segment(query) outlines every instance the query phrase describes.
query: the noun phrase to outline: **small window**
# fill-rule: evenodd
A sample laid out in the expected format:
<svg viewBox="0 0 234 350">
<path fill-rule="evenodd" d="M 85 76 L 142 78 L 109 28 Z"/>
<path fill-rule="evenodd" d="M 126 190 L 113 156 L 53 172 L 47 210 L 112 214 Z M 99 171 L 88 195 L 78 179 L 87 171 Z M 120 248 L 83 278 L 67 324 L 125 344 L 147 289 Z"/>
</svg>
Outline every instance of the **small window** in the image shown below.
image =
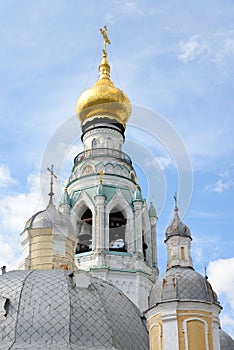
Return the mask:
<svg viewBox="0 0 234 350">
<path fill-rule="evenodd" d="M 184 260 L 185 260 L 185 252 L 184 247 L 181 247 L 181 259 Z"/>
<path fill-rule="evenodd" d="M 96 148 L 97 146 L 97 140 L 94 138 L 92 141 L 92 149 Z"/>
</svg>

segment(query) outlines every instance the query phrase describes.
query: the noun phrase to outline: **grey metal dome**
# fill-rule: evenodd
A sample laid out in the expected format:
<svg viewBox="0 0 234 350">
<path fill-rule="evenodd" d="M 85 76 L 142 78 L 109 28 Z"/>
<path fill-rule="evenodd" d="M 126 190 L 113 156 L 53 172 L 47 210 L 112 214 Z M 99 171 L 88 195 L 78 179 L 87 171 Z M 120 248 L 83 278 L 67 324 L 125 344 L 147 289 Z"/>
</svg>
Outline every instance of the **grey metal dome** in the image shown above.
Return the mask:
<svg viewBox="0 0 234 350">
<path fill-rule="evenodd" d="M 202 301 L 214 303 L 219 304 L 217 297 L 206 277 L 204 277 L 195 271 L 191 268 L 173 267 L 168 270 L 163 276 L 158 279 L 152 288 L 150 295 L 150 307 L 154 306 L 155 304 L 171 300 L 188 301 Z"/>
<path fill-rule="evenodd" d="M 191 238 L 191 234 L 190 230 L 187 225 L 184 224 L 179 217 L 178 213 L 178 209 L 179 208 L 175 207 L 175 212 L 173 220 L 169 227 L 167 228 L 166 233 L 166 240 L 172 236 L 180 235 L 181 236 L 187 236 Z"/>
<path fill-rule="evenodd" d="M 63 213 L 59 212 L 54 205 L 52 201 L 50 201 L 46 209 L 42 211 L 40 211 L 31 217 L 27 222 L 25 226 L 25 229 L 41 228 L 47 228 L 57 226 L 57 227 L 61 226 L 65 226 L 68 227 L 69 231 L 73 233 L 74 229 L 72 224 L 68 217 Z"/>
<path fill-rule="evenodd" d="M 6 273 L 0 276 L 0 349 L 30 349 L 41 350 L 64 349 L 89 350 L 99 349 L 148 350 L 148 336 L 145 324 L 136 306 L 117 288 L 101 280 L 91 277 L 86 273 L 72 273 L 62 270 L 20 270 Z"/>
<path fill-rule="evenodd" d="M 219 335 L 220 333 L 220 342 L 221 350 L 234 350 L 234 340 L 225 332 L 221 330 L 220 329 Z"/>
</svg>

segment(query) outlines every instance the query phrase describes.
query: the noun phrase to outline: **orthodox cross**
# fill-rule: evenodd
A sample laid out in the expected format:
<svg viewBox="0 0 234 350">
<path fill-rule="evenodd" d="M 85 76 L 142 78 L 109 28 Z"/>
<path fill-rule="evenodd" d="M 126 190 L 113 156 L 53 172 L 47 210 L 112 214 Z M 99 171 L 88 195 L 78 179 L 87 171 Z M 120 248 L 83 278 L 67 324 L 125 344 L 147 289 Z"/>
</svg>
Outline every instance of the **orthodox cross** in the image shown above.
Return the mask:
<svg viewBox="0 0 234 350">
<path fill-rule="evenodd" d="M 104 26 L 103 30 L 101 27 L 100 30 L 100 31 L 103 37 L 104 41 L 104 46 L 103 53 L 106 54 L 106 44 L 109 44 L 110 46 L 111 43 L 107 35 L 107 26 Z"/>
<path fill-rule="evenodd" d="M 54 173 L 54 167 L 52 163 L 51 168 L 52 169 L 48 168 L 47 169 L 49 172 L 51 177 L 50 186 L 50 193 L 48 194 L 50 197 L 50 202 L 52 202 L 52 198 L 54 194 L 53 191 L 53 180 L 54 178 L 57 179 L 57 177 Z"/>
<path fill-rule="evenodd" d="M 173 198 L 174 196 L 175 205 L 175 209 L 177 209 L 177 195 L 176 191 L 174 195 Z"/>
</svg>

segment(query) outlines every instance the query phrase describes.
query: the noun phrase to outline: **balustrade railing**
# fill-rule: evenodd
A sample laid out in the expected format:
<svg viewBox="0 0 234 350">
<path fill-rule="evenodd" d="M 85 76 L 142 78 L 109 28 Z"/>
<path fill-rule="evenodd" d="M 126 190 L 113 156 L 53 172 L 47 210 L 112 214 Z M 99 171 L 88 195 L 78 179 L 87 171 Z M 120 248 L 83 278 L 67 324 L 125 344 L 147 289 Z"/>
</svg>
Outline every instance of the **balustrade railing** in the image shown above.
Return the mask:
<svg viewBox="0 0 234 350">
<path fill-rule="evenodd" d="M 76 165 L 85 159 L 86 159 L 99 156 L 113 157 L 121 160 L 131 165 L 132 163 L 131 159 L 128 155 L 121 151 L 115 149 L 105 148 L 94 148 L 96 149 L 92 149 L 86 150 L 80 153 L 76 156 L 74 160 L 74 164 Z"/>
</svg>

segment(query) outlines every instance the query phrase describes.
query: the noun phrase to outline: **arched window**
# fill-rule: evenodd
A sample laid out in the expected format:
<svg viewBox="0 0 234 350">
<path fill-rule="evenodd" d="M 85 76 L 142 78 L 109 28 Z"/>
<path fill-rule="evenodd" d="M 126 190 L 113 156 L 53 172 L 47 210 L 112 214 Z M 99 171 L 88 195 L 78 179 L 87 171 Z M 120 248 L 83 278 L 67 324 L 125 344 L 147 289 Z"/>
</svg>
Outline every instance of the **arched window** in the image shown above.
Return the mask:
<svg viewBox="0 0 234 350">
<path fill-rule="evenodd" d="M 161 324 L 155 323 L 150 329 L 150 349 L 153 350 L 161 350 L 162 348 L 162 335 Z"/>
<path fill-rule="evenodd" d="M 77 221 L 77 223 L 79 226 L 78 241 L 76 251 L 77 254 L 87 252 L 92 250 L 92 214 L 91 209 L 87 208 L 81 217 L 81 220 Z"/>
<path fill-rule="evenodd" d="M 142 232 L 142 244 L 144 259 L 145 262 L 146 260 L 146 251 L 148 248 L 148 246 L 145 241 L 145 237 L 144 230 Z"/>
<path fill-rule="evenodd" d="M 136 178 L 134 173 L 132 171 L 131 174 L 131 180 L 134 182 L 136 182 Z"/>
<path fill-rule="evenodd" d="M 82 176 L 86 176 L 93 173 L 93 170 L 91 166 L 89 165 L 88 165 L 84 167 L 82 171 Z"/>
<path fill-rule="evenodd" d="M 183 322 L 183 331 L 185 339 L 185 350 L 201 350 L 199 349 L 209 350 L 208 327 L 208 325 L 206 321 L 202 319 L 198 318 L 193 318 L 189 319 L 185 319 Z"/>
<path fill-rule="evenodd" d="M 95 149 L 97 146 L 97 140 L 94 138 L 92 141 L 92 149 Z"/>
<path fill-rule="evenodd" d="M 110 212 L 109 217 L 109 250 L 112 251 L 116 251 L 127 252 L 127 248 L 126 244 L 125 237 L 126 224 L 127 220 L 120 211 L 114 209 Z"/>
</svg>

